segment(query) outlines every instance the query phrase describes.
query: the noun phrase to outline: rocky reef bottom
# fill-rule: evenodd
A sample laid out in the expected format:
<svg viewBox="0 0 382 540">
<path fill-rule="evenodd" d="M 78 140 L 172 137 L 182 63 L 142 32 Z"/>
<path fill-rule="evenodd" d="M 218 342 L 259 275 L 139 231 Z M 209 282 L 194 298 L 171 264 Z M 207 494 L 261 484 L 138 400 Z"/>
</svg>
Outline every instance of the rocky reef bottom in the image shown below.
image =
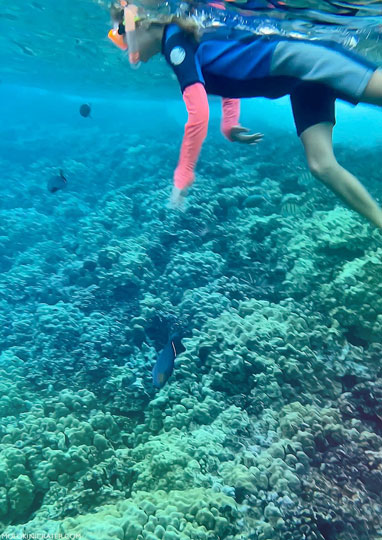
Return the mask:
<svg viewBox="0 0 382 540">
<path fill-rule="evenodd" d="M 382 540 L 382 343 L 382 235 L 345 207 L 307 173 L 298 143 L 276 135 L 271 142 L 250 150 L 237 145 L 205 143 L 197 177 L 183 213 L 166 208 L 177 150 L 170 127 L 167 138 L 143 140 L 137 135 L 104 134 L 94 125 L 82 132 L 76 147 L 67 147 L 77 134 L 62 125 L 53 133 L 42 126 L 30 132 L 21 128 L 12 150 L 28 142 L 24 162 L 2 156 L 0 166 L 10 180 L 3 190 L 0 206 L 0 533 L 9 538 L 34 535 L 101 540 Z M 338 159 L 361 179 L 378 200 L 382 195 L 380 184 L 381 157 L 379 149 L 366 149 L 361 158 L 348 148 L 337 147 Z M 174 328 L 182 335 L 186 351 L 176 358 L 174 372 L 162 390 L 154 389 L 151 374 L 152 366 Z M 57 148 L 64 149 L 62 168 L 68 181 L 67 188 L 53 195 L 46 188 L 46 181 L 57 169 Z"/>
</svg>

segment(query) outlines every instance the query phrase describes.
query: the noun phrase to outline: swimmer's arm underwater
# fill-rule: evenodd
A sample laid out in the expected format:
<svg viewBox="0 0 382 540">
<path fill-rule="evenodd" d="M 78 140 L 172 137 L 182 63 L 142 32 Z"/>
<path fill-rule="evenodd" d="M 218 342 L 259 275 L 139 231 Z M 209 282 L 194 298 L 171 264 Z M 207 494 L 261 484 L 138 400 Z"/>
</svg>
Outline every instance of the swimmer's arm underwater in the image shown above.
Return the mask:
<svg viewBox="0 0 382 540">
<path fill-rule="evenodd" d="M 238 99 L 222 98 L 222 115 L 221 130 L 223 134 L 229 141 L 250 144 L 256 144 L 262 140 L 264 134 L 258 133 L 250 133 L 249 129 L 241 126 L 239 122 L 240 112 L 240 100 Z"/>
<path fill-rule="evenodd" d="M 222 98 L 222 110 L 221 131 L 223 135 L 227 140 L 232 141 L 231 134 L 232 128 L 237 127 L 241 127 L 239 122 L 240 114 L 240 100 L 238 99 Z"/>
<path fill-rule="evenodd" d="M 183 97 L 188 113 L 188 120 L 186 124 L 180 155 L 177 167 L 174 174 L 174 185 L 169 205 L 173 208 L 182 208 L 188 189 L 195 179 L 194 170 L 204 140 L 207 134 L 209 117 L 209 108 L 207 95 L 202 83 L 198 82 L 184 88 Z M 260 133 L 251 134 L 249 129 L 243 127 L 239 125 L 240 107 L 240 99 L 233 99 L 223 98 L 222 103 L 223 114 L 222 118 L 221 129 L 223 134 L 229 141 L 254 145 L 262 140 L 263 135 Z"/>
<path fill-rule="evenodd" d="M 207 95 L 202 83 L 198 82 L 184 88 L 183 97 L 188 113 L 188 119 L 185 128 L 178 164 L 174 174 L 174 186 L 170 202 L 172 208 L 181 207 L 188 188 L 190 187 L 194 180 L 194 168 L 200 153 L 201 147 L 208 131 L 209 113 L 209 108 Z"/>
</svg>

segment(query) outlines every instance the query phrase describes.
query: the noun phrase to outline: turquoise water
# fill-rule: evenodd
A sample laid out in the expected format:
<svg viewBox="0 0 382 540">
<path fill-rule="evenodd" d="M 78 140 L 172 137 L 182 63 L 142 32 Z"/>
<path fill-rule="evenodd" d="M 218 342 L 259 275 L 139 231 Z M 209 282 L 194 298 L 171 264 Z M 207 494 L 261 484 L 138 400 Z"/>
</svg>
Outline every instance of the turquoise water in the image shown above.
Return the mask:
<svg viewBox="0 0 382 540">
<path fill-rule="evenodd" d="M 220 133 L 220 101 L 212 97 L 210 126 L 184 212 L 170 210 L 168 202 L 186 115 L 177 86 L 160 60 L 134 73 L 104 41 L 96 53 L 82 56 L 68 46 L 79 36 L 94 43 L 88 15 L 94 15 L 94 27 L 100 36 L 109 23 L 103 6 L 82 2 L 74 15 L 67 4 L 27 6 L 30 21 L 40 25 L 23 44 L 36 54 L 12 51 L 15 24 L 24 24 L 16 7 L 3 9 L 0 100 L 0 533 L 3 538 L 61 538 L 141 540 L 382 540 L 381 510 L 382 376 L 381 233 L 345 205 L 309 174 L 287 100 L 249 100 L 242 103 L 241 123 L 265 135 L 262 143 L 252 148 L 227 142 Z M 338 104 L 334 142 L 337 159 L 360 179 L 381 205 L 381 111 L 374 107 Z M 173 331 L 180 332 L 186 351 L 175 358 L 175 370 L 161 390 L 153 386 L 151 370 Z M 66 32 L 50 49 L 44 38 L 54 22 Z M 62 170 L 67 182 L 65 189 L 50 193 L 46 184 Z M 82 118 L 78 111 L 82 103 L 91 103 L 91 118 Z M 377 56 L 374 39 L 371 57 Z"/>
</svg>

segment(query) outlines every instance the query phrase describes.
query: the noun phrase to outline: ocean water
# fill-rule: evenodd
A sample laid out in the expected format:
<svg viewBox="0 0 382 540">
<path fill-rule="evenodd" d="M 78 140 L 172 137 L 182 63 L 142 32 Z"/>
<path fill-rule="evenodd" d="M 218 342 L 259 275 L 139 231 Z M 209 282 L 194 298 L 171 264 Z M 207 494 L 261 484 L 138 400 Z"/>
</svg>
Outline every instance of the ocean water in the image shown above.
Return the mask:
<svg viewBox="0 0 382 540">
<path fill-rule="evenodd" d="M 0 538 L 74 538 L 89 540 L 381 540 L 382 440 L 382 235 L 310 175 L 295 131 L 288 100 L 242 100 L 241 123 L 265 136 L 254 148 L 227 142 L 220 133 L 220 100 L 212 97 L 209 131 L 197 167 L 197 179 L 181 212 L 167 206 L 186 116 L 177 83 L 160 59 L 134 72 L 104 38 L 110 22 L 103 3 L 81 1 L 55 4 L 40 0 L 22 6 L 0 5 L 0 73 Z M 382 112 L 374 106 L 338 104 L 334 146 L 339 161 L 356 175 L 382 205 Z M 362 6 L 344 18 L 341 5 L 288 2 L 280 18 L 271 20 L 281 28 L 300 27 L 318 36 L 328 32 L 341 41 L 355 36 L 358 49 L 374 59 L 379 59 L 379 3 Z M 177 331 L 186 350 L 176 357 L 174 371 L 162 389 L 153 386 L 152 369 L 160 353 L 170 354 L 169 338 Z M 269 24 L 269 13 L 253 12 L 245 24 Z M 66 181 L 65 188 L 50 193 L 49 182 L 61 184 L 60 170 Z M 91 104 L 91 118 L 83 118 L 78 111 L 83 103 Z M 322 26 L 317 19 L 335 16 L 336 26 Z"/>
</svg>

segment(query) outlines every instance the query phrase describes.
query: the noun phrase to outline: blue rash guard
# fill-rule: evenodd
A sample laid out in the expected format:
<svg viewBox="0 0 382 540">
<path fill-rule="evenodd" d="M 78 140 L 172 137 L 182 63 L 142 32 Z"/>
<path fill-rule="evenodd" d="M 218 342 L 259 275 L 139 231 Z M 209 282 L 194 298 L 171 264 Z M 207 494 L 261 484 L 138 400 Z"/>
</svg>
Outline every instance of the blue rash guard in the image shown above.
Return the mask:
<svg viewBox="0 0 382 540">
<path fill-rule="evenodd" d="M 162 52 L 178 79 L 182 92 L 189 86 L 200 82 L 204 87 L 206 92 L 226 98 L 265 97 L 273 99 L 290 93 L 291 102 L 298 135 L 310 126 L 323 122 L 335 123 L 334 103 L 337 97 L 354 104 L 358 103 L 377 65 L 352 52 L 348 51 L 335 42 L 301 40 L 279 36 L 260 36 L 244 31 L 222 27 L 206 30 L 199 42 L 175 24 L 170 24 L 165 27 L 162 43 Z"/>
</svg>

